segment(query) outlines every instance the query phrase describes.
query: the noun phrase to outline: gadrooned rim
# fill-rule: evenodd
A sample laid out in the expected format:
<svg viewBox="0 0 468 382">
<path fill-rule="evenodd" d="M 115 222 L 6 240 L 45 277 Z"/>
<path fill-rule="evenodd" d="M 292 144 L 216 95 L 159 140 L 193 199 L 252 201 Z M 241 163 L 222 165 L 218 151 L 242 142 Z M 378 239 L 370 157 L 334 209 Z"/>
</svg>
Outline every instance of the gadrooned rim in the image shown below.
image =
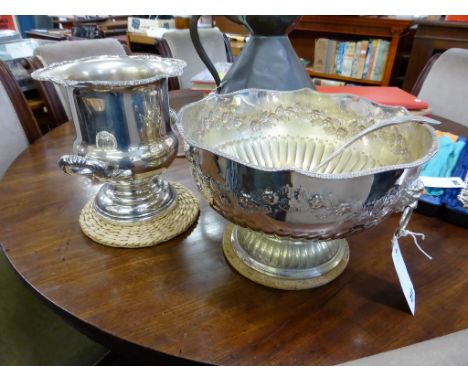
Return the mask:
<svg viewBox="0 0 468 382">
<path fill-rule="evenodd" d="M 318 92 L 309 88 L 305 88 L 296 90 L 282 91 L 265 89 L 251 88 L 224 94 L 211 93 L 208 97 L 182 107 L 177 116 L 176 127 L 184 140 L 191 146 L 197 149 L 203 150 L 250 168 L 260 171 L 269 172 L 289 171 L 310 177 L 334 180 L 339 180 L 350 179 L 390 171 L 401 170 L 418 167 L 430 160 L 436 153 L 438 149 L 438 143 L 437 136 L 434 129 L 429 125 L 425 123 L 420 124 L 431 134 L 432 140 L 432 144 L 430 149 L 427 154 L 415 161 L 407 163 L 392 165 L 348 173 L 336 174 L 327 174 L 307 171 L 291 166 L 287 166 L 279 168 L 268 168 L 260 166 L 240 160 L 231 155 L 198 143 L 186 135 L 181 125 L 181 117 L 186 110 L 197 104 L 209 102 L 213 98 L 226 98 L 241 94 L 265 92 L 276 94 L 286 94 L 306 92 L 319 94 L 326 97 L 343 99 L 347 98 L 360 100 L 370 105 L 375 108 L 383 108 L 389 110 L 401 111 L 408 115 L 410 114 L 406 108 L 399 106 L 389 106 L 376 103 L 364 97 L 354 95 L 339 93 L 331 94 Z"/>
<path fill-rule="evenodd" d="M 43 81 L 50 81 L 58 85 L 69 87 L 128 87 L 146 85 L 157 81 L 163 78 L 179 76 L 183 73 L 183 68 L 187 65 L 185 61 L 179 59 L 169 58 L 164 58 L 152 55 L 140 55 L 136 56 L 124 55 L 101 55 L 97 56 L 91 56 L 79 59 L 63 61 L 51 64 L 46 67 L 37 70 L 31 73 L 31 77 L 36 80 Z M 76 80 L 61 78 L 53 71 L 58 68 L 69 65 L 78 65 L 85 62 L 103 60 L 111 60 L 113 59 L 127 59 L 139 61 L 150 61 L 168 64 L 167 68 L 163 68 L 161 72 L 147 78 L 132 80 L 97 80 L 93 81 L 87 80 Z"/>
</svg>

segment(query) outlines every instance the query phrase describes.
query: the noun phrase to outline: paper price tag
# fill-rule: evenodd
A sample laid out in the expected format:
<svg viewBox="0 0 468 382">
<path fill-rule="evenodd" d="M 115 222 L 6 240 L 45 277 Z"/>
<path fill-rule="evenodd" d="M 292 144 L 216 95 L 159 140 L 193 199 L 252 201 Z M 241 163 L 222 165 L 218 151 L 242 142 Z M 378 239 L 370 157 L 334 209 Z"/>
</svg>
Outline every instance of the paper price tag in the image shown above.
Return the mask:
<svg viewBox="0 0 468 382">
<path fill-rule="evenodd" d="M 425 187 L 444 188 L 462 188 L 466 187 L 465 182 L 459 177 L 436 177 L 420 176 L 420 179 L 423 183 Z"/>
<path fill-rule="evenodd" d="M 400 283 L 403 292 L 411 312 L 414 317 L 415 311 L 415 306 L 416 294 L 404 261 L 399 244 L 398 240 L 395 236 L 392 241 L 392 257 L 393 261 Z"/>
</svg>

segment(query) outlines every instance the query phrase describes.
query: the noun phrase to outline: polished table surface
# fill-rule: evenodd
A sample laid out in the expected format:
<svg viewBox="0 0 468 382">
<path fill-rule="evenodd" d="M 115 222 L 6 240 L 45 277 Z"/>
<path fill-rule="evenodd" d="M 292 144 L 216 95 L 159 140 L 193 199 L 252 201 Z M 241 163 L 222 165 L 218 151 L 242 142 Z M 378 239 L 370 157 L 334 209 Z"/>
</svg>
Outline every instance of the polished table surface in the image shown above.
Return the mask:
<svg viewBox="0 0 468 382">
<path fill-rule="evenodd" d="M 0 182 L 0 240 L 13 267 L 42 299 L 83 332 L 114 350 L 150 363 L 194 362 L 229 365 L 245 364 L 318 365 L 335 364 L 393 349 L 468 328 L 468 237 L 466 229 L 414 213 L 410 225 L 411 230 L 427 234 L 421 245 L 433 256 L 432 262 L 419 253 L 410 239 L 404 237 L 400 241 L 406 263 L 416 290 L 416 316 L 409 314 L 391 259 L 391 239 L 399 218 L 394 215 L 377 227 L 349 238 L 350 262 L 344 273 L 328 285 L 315 289 L 300 291 L 275 290 L 251 282 L 229 267 L 223 256 L 221 241 L 227 222 L 205 204 L 191 179 L 187 160 L 178 158 L 163 177 L 181 183 L 194 192 L 201 204 L 201 214 L 196 224 L 185 234 L 155 247 L 140 249 L 115 249 L 96 244 L 82 234 L 78 222 L 79 213 L 87 200 L 95 194 L 99 186 L 81 177 L 69 177 L 58 168 L 57 161 L 62 154 L 70 153 L 74 132 L 70 122 L 41 138 L 20 155 Z"/>
</svg>

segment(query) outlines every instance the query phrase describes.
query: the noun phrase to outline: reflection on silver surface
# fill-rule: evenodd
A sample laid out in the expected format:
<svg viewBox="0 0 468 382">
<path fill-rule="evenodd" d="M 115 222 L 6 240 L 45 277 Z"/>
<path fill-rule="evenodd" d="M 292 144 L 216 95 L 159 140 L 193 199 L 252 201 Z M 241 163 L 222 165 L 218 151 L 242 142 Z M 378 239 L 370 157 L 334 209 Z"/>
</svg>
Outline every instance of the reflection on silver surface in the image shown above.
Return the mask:
<svg viewBox="0 0 468 382">
<path fill-rule="evenodd" d="M 406 109 L 377 105 L 360 97 L 322 94 L 309 89 L 290 92 L 279 92 L 252 89 L 226 95 L 212 95 L 203 100 L 184 107 L 179 114 L 177 126 L 188 145 L 187 156 L 191 163 L 193 176 L 203 196 L 216 211 L 229 220 L 243 228 L 233 229 L 232 246 L 238 257 L 248 265 L 259 272 L 284 278 L 311 277 L 331 270 L 324 265 L 334 256 L 345 251 L 342 238 L 379 224 L 386 216 L 416 202 L 422 189 L 418 179 L 420 166 L 435 154 L 438 146 L 434 131 L 429 125 L 411 122 L 400 124 L 374 132 L 360 139 L 317 172 L 310 171 L 341 144 L 377 121 L 408 114 Z M 322 240 L 337 240 L 337 244 L 323 244 Z M 249 237 L 251 244 L 246 245 L 242 237 Z M 297 246 L 297 239 L 304 243 Z M 245 229 L 254 231 L 248 235 Z"/>
<path fill-rule="evenodd" d="M 73 148 L 75 155 L 67 155 L 61 158 L 60 165 L 66 173 L 90 176 L 106 183 L 100 190 L 95 200 L 95 209 L 107 218 L 133 221 L 149 218 L 172 206 L 176 198 L 175 190 L 168 184 L 157 178 L 169 165 L 173 160 L 177 151 L 177 139 L 171 129 L 168 99 L 167 77 L 180 75 L 185 64 L 182 60 L 166 59 L 155 56 L 99 56 L 55 64 L 33 73 L 33 78 L 40 80 L 49 80 L 67 88 L 73 119 L 77 134 Z"/>
</svg>

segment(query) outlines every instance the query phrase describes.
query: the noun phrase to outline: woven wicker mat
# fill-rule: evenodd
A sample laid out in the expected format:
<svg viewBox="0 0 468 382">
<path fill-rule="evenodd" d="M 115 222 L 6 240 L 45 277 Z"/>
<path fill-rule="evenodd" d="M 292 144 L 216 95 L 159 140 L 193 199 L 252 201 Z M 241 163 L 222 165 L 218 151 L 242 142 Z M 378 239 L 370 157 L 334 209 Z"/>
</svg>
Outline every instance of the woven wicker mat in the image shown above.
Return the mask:
<svg viewBox="0 0 468 382">
<path fill-rule="evenodd" d="M 194 223 L 198 216 L 199 212 L 199 205 L 198 201 L 190 191 L 180 184 L 176 183 L 171 183 L 177 191 L 177 196 L 176 205 L 161 215 L 146 221 L 140 222 L 119 222 L 105 218 L 96 213 L 93 207 L 94 197 L 89 200 L 80 214 L 79 223 L 84 234 L 94 241 L 105 246 L 117 247 L 136 248 L 152 246 L 169 240 L 183 233 Z"/>
</svg>

